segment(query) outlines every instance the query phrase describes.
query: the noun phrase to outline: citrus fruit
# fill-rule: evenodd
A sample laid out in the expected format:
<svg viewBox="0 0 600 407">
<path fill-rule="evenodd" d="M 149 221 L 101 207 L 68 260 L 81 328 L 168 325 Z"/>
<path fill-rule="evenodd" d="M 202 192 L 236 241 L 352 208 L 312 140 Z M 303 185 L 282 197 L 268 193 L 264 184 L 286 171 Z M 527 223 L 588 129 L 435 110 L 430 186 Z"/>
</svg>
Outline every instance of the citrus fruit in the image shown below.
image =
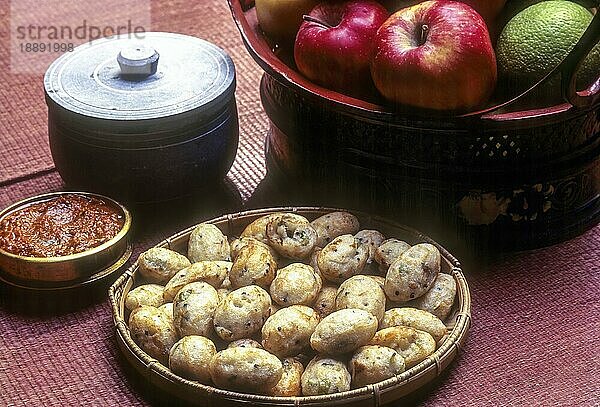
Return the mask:
<svg viewBox="0 0 600 407">
<path fill-rule="evenodd" d="M 592 20 L 593 14 L 587 9 L 576 3 L 565 0 L 550 0 L 537 3 L 528 7 L 516 15 L 507 23 L 500 35 L 497 44 L 497 56 L 499 75 L 508 83 L 520 89 L 532 85 L 559 64 L 575 45 Z M 577 84 L 579 89 L 586 88 L 594 82 L 600 74 L 600 45 L 598 43 L 585 59 L 579 71 Z M 558 74 L 538 90 L 546 98 L 555 98 L 560 95 L 560 78 Z"/>
</svg>

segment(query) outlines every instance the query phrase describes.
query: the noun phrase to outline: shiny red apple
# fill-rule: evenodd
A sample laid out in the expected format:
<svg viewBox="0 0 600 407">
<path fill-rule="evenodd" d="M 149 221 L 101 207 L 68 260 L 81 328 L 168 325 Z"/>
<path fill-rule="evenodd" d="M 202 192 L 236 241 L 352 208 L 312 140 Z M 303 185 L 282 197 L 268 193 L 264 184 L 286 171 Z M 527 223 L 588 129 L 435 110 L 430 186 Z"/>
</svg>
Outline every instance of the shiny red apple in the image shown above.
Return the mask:
<svg viewBox="0 0 600 407">
<path fill-rule="evenodd" d="M 294 51 L 294 58 L 299 71 L 312 81 L 327 88 L 358 97 L 370 92 L 369 88 L 373 88 L 370 72 L 370 65 L 374 52 L 374 39 L 378 29 L 390 14 L 383 6 L 374 0 L 352 0 L 343 2 L 325 2 L 318 5 L 305 17 L 296 37 Z"/>
<path fill-rule="evenodd" d="M 496 60 L 487 27 L 481 16 L 469 6 L 460 1 L 426 1 L 399 11 L 392 15 L 379 29 L 376 38 L 376 53 L 371 65 L 371 71 L 374 83 L 379 91 L 385 98 L 394 103 L 428 109 L 451 111 L 467 111 L 480 106 L 490 97 L 495 87 L 497 77 Z"/>
</svg>

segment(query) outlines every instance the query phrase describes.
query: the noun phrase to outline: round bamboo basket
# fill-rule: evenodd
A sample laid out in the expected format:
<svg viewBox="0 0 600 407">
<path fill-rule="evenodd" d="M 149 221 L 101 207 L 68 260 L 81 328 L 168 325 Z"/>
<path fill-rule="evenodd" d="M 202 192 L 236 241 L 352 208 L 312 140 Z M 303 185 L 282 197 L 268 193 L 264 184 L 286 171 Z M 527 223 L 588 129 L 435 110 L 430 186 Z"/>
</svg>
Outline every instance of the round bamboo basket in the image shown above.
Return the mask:
<svg viewBox="0 0 600 407">
<path fill-rule="evenodd" d="M 384 235 L 405 240 L 411 244 L 426 242 L 433 244 L 440 250 L 442 257 L 442 272 L 452 275 L 457 283 L 457 293 L 452 311 L 445 322 L 448 329 L 448 335 L 442 339 L 436 351 L 425 360 L 400 375 L 381 382 L 344 392 L 329 395 L 302 397 L 278 397 L 241 393 L 220 389 L 182 378 L 174 374 L 167 368 L 149 356 L 132 340 L 126 321 L 124 302 L 127 293 L 140 282 L 137 272 L 138 266 L 136 261 L 109 289 L 109 299 L 111 304 L 118 343 L 125 357 L 147 381 L 167 392 L 194 404 L 204 406 L 240 406 L 245 405 L 270 406 L 380 406 L 393 402 L 410 393 L 434 379 L 447 369 L 464 345 L 471 324 L 470 292 L 458 260 L 435 241 L 415 230 L 388 220 L 361 212 L 350 211 L 358 217 L 362 228 L 371 228 L 380 230 Z M 247 211 L 218 217 L 207 222 L 217 225 L 227 237 L 237 236 L 248 223 L 264 215 L 282 211 L 299 213 L 310 220 L 327 213 L 341 209 L 317 207 L 283 207 Z M 190 227 L 162 241 L 156 247 L 165 247 L 185 254 L 190 233 L 195 227 Z"/>
</svg>

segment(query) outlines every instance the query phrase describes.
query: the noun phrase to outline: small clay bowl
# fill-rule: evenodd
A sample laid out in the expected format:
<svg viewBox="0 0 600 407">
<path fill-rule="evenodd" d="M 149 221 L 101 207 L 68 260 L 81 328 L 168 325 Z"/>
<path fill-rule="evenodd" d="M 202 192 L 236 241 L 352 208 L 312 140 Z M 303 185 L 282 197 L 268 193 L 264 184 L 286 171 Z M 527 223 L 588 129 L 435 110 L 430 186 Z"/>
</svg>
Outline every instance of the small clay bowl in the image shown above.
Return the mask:
<svg viewBox="0 0 600 407">
<path fill-rule="evenodd" d="M 100 200 L 116 211 L 123 221 L 121 228 L 114 237 L 97 246 L 72 254 L 53 257 L 31 257 L 12 253 L 0 247 L 0 278 L 20 286 L 44 288 L 51 288 L 70 287 L 94 278 L 94 276 L 104 276 L 109 270 L 113 270 L 117 264 L 124 265 L 131 253 L 129 238 L 132 219 L 130 213 L 124 206 L 110 198 L 92 193 L 80 192 L 57 192 L 32 197 L 13 204 L 0 212 L 0 223 L 11 214 L 37 203 L 48 201 L 61 196 L 73 196 L 94 198 Z"/>
</svg>

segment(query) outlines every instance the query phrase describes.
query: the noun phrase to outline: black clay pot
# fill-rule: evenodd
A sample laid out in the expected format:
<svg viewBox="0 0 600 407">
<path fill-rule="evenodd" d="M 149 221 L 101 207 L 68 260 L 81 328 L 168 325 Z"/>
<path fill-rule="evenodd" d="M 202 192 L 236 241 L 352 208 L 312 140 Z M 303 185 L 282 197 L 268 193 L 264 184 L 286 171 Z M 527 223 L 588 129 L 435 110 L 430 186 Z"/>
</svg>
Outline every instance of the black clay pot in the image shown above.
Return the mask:
<svg viewBox="0 0 600 407">
<path fill-rule="evenodd" d="M 48 105 L 50 147 L 56 167 L 67 186 L 110 195 L 127 202 L 148 202 L 170 200 L 193 193 L 223 179 L 233 162 L 237 148 L 239 135 L 237 109 L 234 96 L 235 86 L 235 72 L 232 60 L 224 51 L 210 43 L 193 37 L 167 33 L 145 33 L 143 38 L 131 38 L 127 35 L 83 45 L 58 59 L 50 66 L 45 77 L 46 100 Z"/>
</svg>

